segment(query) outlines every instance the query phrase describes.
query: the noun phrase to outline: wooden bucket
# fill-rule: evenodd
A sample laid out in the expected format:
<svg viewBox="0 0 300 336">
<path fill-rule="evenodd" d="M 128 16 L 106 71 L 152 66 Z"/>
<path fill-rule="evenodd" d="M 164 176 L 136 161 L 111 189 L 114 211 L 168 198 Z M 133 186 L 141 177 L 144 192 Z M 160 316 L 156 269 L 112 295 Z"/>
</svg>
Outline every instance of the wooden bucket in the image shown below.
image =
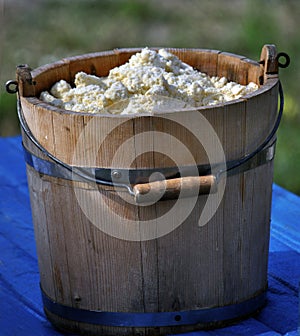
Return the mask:
<svg viewBox="0 0 300 336">
<path fill-rule="evenodd" d="M 243 85 L 252 81 L 260 85 L 257 91 L 243 98 L 224 104 L 148 116 L 92 115 L 62 110 L 39 101 L 39 94 L 61 79 L 72 82 L 76 73 L 80 71 L 106 77 L 110 69 L 126 62 L 139 49 L 123 49 L 68 58 L 32 71 L 25 66 L 17 67 L 20 118 L 23 129 L 23 138 L 40 273 L 40 281 L 45 311 L 48 318 L 59 329 L 86 335 L 162 335 L 220 326 L 249 315 L 262 308 L 266 300 L 268 255 L 275 133 L 279 82 L 278 77 L 278 59 L 274 45 L 265 45 L 262 50 L 260 63 L 243 57 L 219 51 L 195 49 L 169 49 L 182 60 L 208 75 L 224 76 Z M 215 134 L 205 133 L 206 141 L 214 148 L 220 142 L 226 158 L 226 171 L 222 171 L 223 177 L 212 174 L 212 167 L 218 166 L 219 155 L 212 163 L 203 142 L 186 125 L 199 124 L 199 115 L 205 117 Z M 155 195 L 161 191 L 162 185 L 167 187 L 164 199 L 149 205 L 141 204 L 150 186 Z M 198 222 L 209 197 L 220 203 L 205 223 Z M 178 168 L 193 166 L 206 171 L 202 177 L 178 176 Z M 168 180 L 147 184 L 146 179 L 155 172 L 167 175 Z M 138 186 L 126 188 L 121 176 L 129 171 L 131 183 Z M 160 134 L 166 134 L 164 145 L 155 138 Z M 104 184 L 95 182 L 95 168 L 99 178 Z M 186 216 L 180 216 L 191 204 L 195 200 Z M 177 197 L 180 191 L 188 197 Z M 125 144 L 126 150 L 117 150 Z"/>
</svg>

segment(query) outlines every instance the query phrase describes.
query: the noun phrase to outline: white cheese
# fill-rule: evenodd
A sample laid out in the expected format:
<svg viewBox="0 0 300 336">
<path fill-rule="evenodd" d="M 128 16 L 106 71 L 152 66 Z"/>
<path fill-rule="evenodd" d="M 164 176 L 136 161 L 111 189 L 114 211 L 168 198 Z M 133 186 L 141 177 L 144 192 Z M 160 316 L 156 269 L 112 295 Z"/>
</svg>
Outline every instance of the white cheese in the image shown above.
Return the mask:
<svg viewBox="0 0 300 336">
<path fill-rule="evenodd" d="M 230 82 L 224 77 L 211 77 L 194 69 L 189 65 L 183 62 L 176 56 L 164 49 L 156 51 L 145 48 L 138 53 L 132 56 L 127 63 L 110 70 L 108 77 L 99 77 L 80 72 L 76 74 L 73 88 L 64 80 L 59 81 L 51 88 L 50 93 L 46 92 L 41 93 L 40 99 L 51 104 L 73 111 L 93 113 L 133 114 L 140 113 L 151 113 L 167 106 L 169 101 L 174 107 L 174 99 L 179 101 L 177 106 L 186 107 L 195 107 L 218 104 L 239 98 L 256 90 L 258 86 L 252 82 L 245 86 L 234 82 Z"/>
<path fill-rule="evenodd" d="M 93 75 L 89 75 L 83 72 L 78 72 L 75 76 L 75 80 L 74 82 L 76 87 L 84 87 L 90 85 L 96 85 L 100 87 L 104 91 L 107 87 L 107 86 L 103 81 L 103 79 Z"/>
<path fill-rule="evenodd" d="M 40 99 L 45 102 L 49 103 L 54 106 L 59 107 L 64 107 L 64 104 L 62 100 L 60 99 L 58 99 L 50 94 L 48 91 L 42 91 L 40 95 Z"/>
<path fill-rule="evenodd" d="M 63 98 L 64 94 L 66 94 L 70 89 L 71 91 L 71 86 L 64 80 L 60 80 L 60 81 L 53 85 L 50 91 L 51 94 L 57 98 Z"/>
</svg>

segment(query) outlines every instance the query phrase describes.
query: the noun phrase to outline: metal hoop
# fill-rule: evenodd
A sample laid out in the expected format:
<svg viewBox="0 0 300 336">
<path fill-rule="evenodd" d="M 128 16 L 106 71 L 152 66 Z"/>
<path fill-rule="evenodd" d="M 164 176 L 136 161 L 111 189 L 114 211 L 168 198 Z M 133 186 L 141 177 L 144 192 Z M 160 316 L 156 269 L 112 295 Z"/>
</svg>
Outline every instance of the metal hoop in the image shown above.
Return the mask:
<svg viewBox="0 0 300 336">
<path fill-rule="evenodd" d="M 14 94 L 18 92 L 18 82 L 13 80 L 9 80 L 8 82 L 7 80 L 5 87 L 6 87 L 6 91 L 11 94 Z M 10 87 L 14 86 L 13 87 L 13 88 Z"/>
<path fill-rule="evenodd" d="M 278 66 L 282 68 L 287 68 L 289 66 L 290 62 L 290 58 L 288 54 L 284 52 L 281 52 L 277 54 Z M 279 62 L 279 58 L 280 58 L 283 57 L 285 58 L 285 63 L 283 63 Z"/>
</svg>

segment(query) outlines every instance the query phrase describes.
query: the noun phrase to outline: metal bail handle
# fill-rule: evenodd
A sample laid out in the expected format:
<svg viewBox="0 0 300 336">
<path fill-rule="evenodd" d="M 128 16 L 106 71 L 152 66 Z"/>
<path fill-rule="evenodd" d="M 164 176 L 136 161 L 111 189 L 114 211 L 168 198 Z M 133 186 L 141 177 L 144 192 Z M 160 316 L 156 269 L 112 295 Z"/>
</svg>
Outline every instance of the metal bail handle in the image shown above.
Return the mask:
<svg viewBox="0 0 300 336">
<path fill-rule="evenodd" d="M 217 188 L 216 178 L 212 175 L 208 176 L 192 176 L 155 182 L 146 184 L 138 184 L 134 186 L 122 183 L 111 182 L 97 178 L 88 171 L 83 168 L 78 169 L 63 162 L 47 151 L 38 141 L 31 132 L 23 114 L 20 98 L 18 101 L 18 115 L 21 126 L 24 132 L 36 147 L 46 156 L 60 166 L 67 170 L 72 174 L 76 175 L 88 182 L 117 187 L 124 188 L 133 196 L 137 204 L 148 202 L 154 199 L 172 199 L 177 198 L 179 194 L 183 197 L 190 197 L 199 194 L 207 194 L 211 192 L 216 192 Z M 158 197 L 159 195 L 163 197 Z"/>
<path fill-rule="evenodd" d="M 20 95 L 25 97 L 34 95 L 34 82 L 31 76 L 31 69 L 26 65 L 22 65 L 17 68 L 17 73 L 18 81 L 8 81 L 6 84 L 6 91 L 11 94 L 18 93 L 18 115 L 21 127 L 26 135 L 39 150 L 51 160 L 64 169 L 88 182 L 117 187 L 124 188 L 132 195 L 137 203 L 150 202 L 153 198 L 158 199 L 168 199 L 177 198 L 178 196 L 187 197 L 195 196 L 195 194 L 205 194 L 212 193 L 217 191 L 217 183 L 222 176 L 247 162 L 264 149 L 270 142 L 276 133 L 280 123 L 283 112 L 284 100 L 282 87 L 279 80 L 279 91 L 280 103 L 278 115 L 276 121 L 272 130 L 263 143 L 251 153 L 235 161 L 234 165 L 229 165 L 226 169 L 218 172 L 217 176 L 210 175 L 202 176 L 190 176 L 172 179 L 166 179 L 162 181 L 157 181 L 149 183 L 132 185 L 107 181 L 99 178 L 92 174 L 86 169 L 82 168 L 78 169 L 63 162 L 54 156 L 41 145 L 32 133 L 24 117 L 20 99 Z M 269 75 L 278 77 L 278 67 L 287 67 L 290 62 L 289 56 L 285 53 L 276 53 L 276 49 L 274 45 L 265 45 L 262 50 L 260 62 L 263 66 L 264 79 L 268 79 Z M 285 63 L 280 63 L 278 59 L 282 57 L 286 59 Z"/>
<path fill-rule="evenodd" d="M 33 143 L 41 152 L 58 165 L 64 169 L 88 182 L 117 187 L 124 188 L 134 197 L 136 203 L 139 204 L 145 203 L 161 199 L 173 199 L 179 196 L 186 197 L 196 196 L 198 194 L 202 194 L 215 193 L 217 190 L 217 183 L 223 174 L 229 173 L 250 160 L 267 146 L 274 136 L 279 126 L 283 112 L 284 101 L 283 90 L 279 81 L 279 89 L 280 105 L 277 119 L 273 128 L 269 135 L 261 145 L 256 150 L 240 159 L 235 160 L 233 164 L 229 164 L 226 169 L 218 172 L 218 176 L 209 175 L 203 176 L 190 176 L 174 179 L 168 179 L 161 181 L 157 181 L 149 183 L 137 184 L 133 186 L 122 183 L 111 182 L 97 178 L 87 169 L 73 167 L 61 161 L 46 150 L 38 141 L 31 132 L 23 114 L 20 99 L 18 99 L 18 115 L 21 126 L 24 132 Z"/>
</svg>

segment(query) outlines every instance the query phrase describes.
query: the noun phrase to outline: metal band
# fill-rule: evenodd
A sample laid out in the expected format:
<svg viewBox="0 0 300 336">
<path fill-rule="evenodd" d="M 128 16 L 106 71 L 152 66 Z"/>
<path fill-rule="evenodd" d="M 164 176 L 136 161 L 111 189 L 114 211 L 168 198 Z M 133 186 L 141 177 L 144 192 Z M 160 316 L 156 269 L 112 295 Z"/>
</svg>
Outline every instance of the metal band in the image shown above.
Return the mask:
<svg viewBox="0 0 300 336">
<path fill-rule="evenodd" d="M 135 184 L 140 183 L 149 183 L 149 178 L 154 172 L 158 172 L 164 175 L 166 179 L 175 178 L 182 176 L 191 176 L 192 168 L 188 166 L 177 168 L 179 167 L 173 167 L 146 169 L 121 169 L 99 168 L 87 168 L 71 167 L 74 169 L 74 173 L 52 161 L 46 160 L 39 157 L 30 152 L 25 146 L 23 146 L 24 150 L 25 161 L 38 172 L 46 175 L 69 180 L 80 181 L 84 181 L 86 180 L 76 173 L 76 171 L 84 171 L 84 173 L 95 177 L 95 181 L 100 180 L 113 184 L 116 179 L 113 174 L 118 174 L 118 183 L 125 183 Z M 235 166 L 235 168 L 228 170 L 228 175 L 234 175 L 253 169 L 270 161 L 274 158 L 275 150 L 275 141 L 272 144 L 258 153 L 249 160 L 240 165 L 236 164 L 241 160 L 230 161 L 226 164 L 228 168 Z M 206 164 L 204 165 L 197 165 L 199 176 L 204 176 L 211 173 L 211 166 Z"/>
<path fill-rule="evenodd" d="M 190 325 L 204 324 L 229 321 L 249 315 L 261 309 L 266 303 L 266 290 L 258 295 L 252 298 L 239 303 L 221 307 L 207 308 L 195 310 L 167 312 L 142 313 L 134 312 L 112 312 L 81 309 L 68 306 L 58 303 L 49 298 L 41 288 L 44 307 L 50 312 L 66 319 L 85 323 L 117 327 L 162 327 L 167 326 Z"/>
</svg>

